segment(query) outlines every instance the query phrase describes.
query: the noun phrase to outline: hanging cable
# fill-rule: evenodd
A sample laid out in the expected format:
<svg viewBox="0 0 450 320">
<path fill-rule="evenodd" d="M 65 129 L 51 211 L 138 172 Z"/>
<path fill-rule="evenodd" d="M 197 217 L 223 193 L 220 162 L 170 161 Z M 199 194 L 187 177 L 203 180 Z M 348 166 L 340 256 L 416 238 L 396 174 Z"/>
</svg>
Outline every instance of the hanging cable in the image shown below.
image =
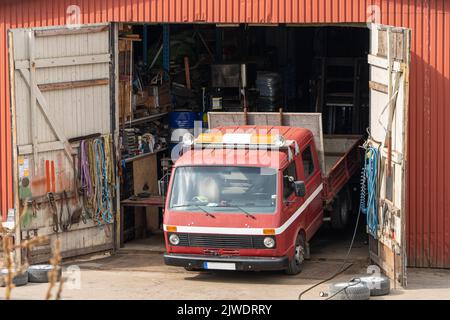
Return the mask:
<svg viewBox="0 0 450 320">
<path fill-rule="evenodd" d="M 110 223 L 113 221 L 111 201 L 109 189 L 108 177 L 108 173 L 107 171 L 108 165 L 104 150 L 103 139 L 98 138 L 93 141 L 93 146 L 95 162 L 96 192 L 96 203 L 97 205 L 95 215 L 95 219 L 99 225 Z"/>
<path fill-rule="evenodd" d="M 343 262 L 338 270 L 332 275 L 330 277 L 323 280 L 315 284 L 304 290 L 299 294 L 298 299 L 301 300 L 302 296 L 307 292 L 318 286 L 331 280 L 348 269 L 354 264 L 352 263 L 347 264 L 348 259 L 352 250 L 356 236 L 360 218 L 362 210 L 361 204 L 364 202 L 360 201 L 360 205 L 358 211 L 358 213 L 352 237 L 350 244 Z M 363 177 L 365 172 L 364 167 L 361 172 L 361 180 L 363 180 Z"/>
<path fill-rule="evenodd" d="M 113 222 L 112 199 L 114 192 L 115 181 L 114 174 L 111 135 L 105 135 L 100 138 L 85 140 L 81 142 L 80 146 L 81 180 L 81 184 L 87 204 L 92 209 L 93 215 L 93 220 L 100 226 Z"/>
<path fill-rule="evenodd" d="M 318 286 L 331 280 L 351 267 L 352 263 L 346 265 L 354 243 L 361 213 L 365 214 L 367 217 L 368 232 L 377 240 L 378 220 L 378 207 L 377 203 L 378 193 L 378 174 L 380 166 L 380 153 L 379 148 L 375 147 L 370 141 L 378 142 L 372 139 L 370 132 L 368 131 L 369 139 L 364 143 L 363 148 L 365 149 L 364 160 L 364 166 L 361 171 L 360 188 L 360 200 L 358 214 L 352 238 L 346 255 L 344 261 L 338 271 L 328 278 L 317 283 L 303 291 L 299 295 L 298 300 L 307 292 Z M 330 299 L 348 287 L 347 286 L 327 299 Z"/>
<path fill-rule="evenodd" d="M 88 157 L 87 144 L 85 140 L 83 140 L 80 144 L 80 148 L 81 178 L 81 187 L 84 193 L 87 197 L 91 197 L 92 195 L 92 186 L 90 172 L 89 162 Z"/>
</svg>

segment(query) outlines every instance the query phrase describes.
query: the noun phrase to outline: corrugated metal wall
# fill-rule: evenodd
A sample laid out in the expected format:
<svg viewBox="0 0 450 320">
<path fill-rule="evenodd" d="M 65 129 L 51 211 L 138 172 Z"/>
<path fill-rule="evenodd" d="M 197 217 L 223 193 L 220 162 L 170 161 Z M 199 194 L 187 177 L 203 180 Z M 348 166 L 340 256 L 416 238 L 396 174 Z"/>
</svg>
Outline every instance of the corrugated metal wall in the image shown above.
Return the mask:
<svg viewBox="0 0 450 320">
<path fill-rule="evenodd" d="M 450 149 L 445 141 L 450 141 L 450 111 L 446 106 L 450 104 L 450 1 L 446 0 L 247 0 L 56 0 L 49 1 L 29 0 L 3 0 L 0 5 L 0 176 L 1 185 L 0 206 L 3 215 L 12 204 L 8 73 L 7 66 L 6 33 L 7 28 L 65 24 L 67 16 L 66 9 L 71 5 L 79 5 L 81 23 L 92 23 L 112 21 L 158 22 L 285 23 L 316 23 L 365 22 L 369 5 L 377 5 L 380 9 L 381 23 L 412 28 L 412 62 L 410 80 L 409 149 L 407 234 L 409 266 L 450 267 L 450 169 L 446 160 L 450 158 Z"/>
</svg>

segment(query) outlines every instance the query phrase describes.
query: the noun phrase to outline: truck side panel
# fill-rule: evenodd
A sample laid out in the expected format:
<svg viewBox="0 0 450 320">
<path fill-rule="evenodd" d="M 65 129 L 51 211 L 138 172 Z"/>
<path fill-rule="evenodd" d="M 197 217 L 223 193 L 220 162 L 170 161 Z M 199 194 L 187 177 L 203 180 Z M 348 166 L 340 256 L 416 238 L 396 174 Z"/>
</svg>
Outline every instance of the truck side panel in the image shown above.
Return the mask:
<svg viewBox="0 0 450 320">
<path fill-rule="evenodd" d="M 328 151 L 328 156 L 338 156 L 338 160 L 329 169 L 325 171 L 323 180 L 324 182 L 324 200 L 326 204 L 330 203 L 339 192 L 356 172 L 360 168 L 361 160 L 361 151 L 358 146 L 362 143 L 362 137 L 358 136 L 351 136 L 354 138 L 353 143 L 343 155 L 339 157 L 339 154 Z M 327 157 L 327 150 L 325 150 L 325 154 Z"/>
</svg>

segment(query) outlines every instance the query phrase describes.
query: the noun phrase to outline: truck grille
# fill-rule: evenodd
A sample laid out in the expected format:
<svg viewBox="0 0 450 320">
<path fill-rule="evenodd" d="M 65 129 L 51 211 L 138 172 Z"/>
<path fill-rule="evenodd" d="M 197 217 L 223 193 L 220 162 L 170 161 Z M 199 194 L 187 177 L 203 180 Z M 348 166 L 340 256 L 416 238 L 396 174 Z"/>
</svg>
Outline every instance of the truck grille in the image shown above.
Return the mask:
<svg viewBox="0 0 450 320">
<path fill-rule="evenodd" d="M 216 248 L 224 248 L 247 249 L 267 249 L 264 245 L 263 241 L 266 236 L 228 235 L 197 234 L 191 233 L 178 233 L 180 240 L 179 246 L 195 247 Z"/>
</svg>

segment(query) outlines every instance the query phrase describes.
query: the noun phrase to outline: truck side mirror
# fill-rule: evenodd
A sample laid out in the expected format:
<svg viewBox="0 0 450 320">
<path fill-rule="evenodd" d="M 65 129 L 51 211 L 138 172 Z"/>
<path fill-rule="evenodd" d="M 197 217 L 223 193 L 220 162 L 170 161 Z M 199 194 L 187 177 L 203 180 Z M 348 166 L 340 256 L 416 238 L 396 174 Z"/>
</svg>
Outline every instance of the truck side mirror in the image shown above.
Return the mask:
<svg viewBox="0 0 450 320">
<path fill-rule="evenodd" d="M 295 194 L 298 197 L 304 197 L 306 194 L 306 189 L 304 181 L 294 181 L 293 183 Z"/>
</svg>

